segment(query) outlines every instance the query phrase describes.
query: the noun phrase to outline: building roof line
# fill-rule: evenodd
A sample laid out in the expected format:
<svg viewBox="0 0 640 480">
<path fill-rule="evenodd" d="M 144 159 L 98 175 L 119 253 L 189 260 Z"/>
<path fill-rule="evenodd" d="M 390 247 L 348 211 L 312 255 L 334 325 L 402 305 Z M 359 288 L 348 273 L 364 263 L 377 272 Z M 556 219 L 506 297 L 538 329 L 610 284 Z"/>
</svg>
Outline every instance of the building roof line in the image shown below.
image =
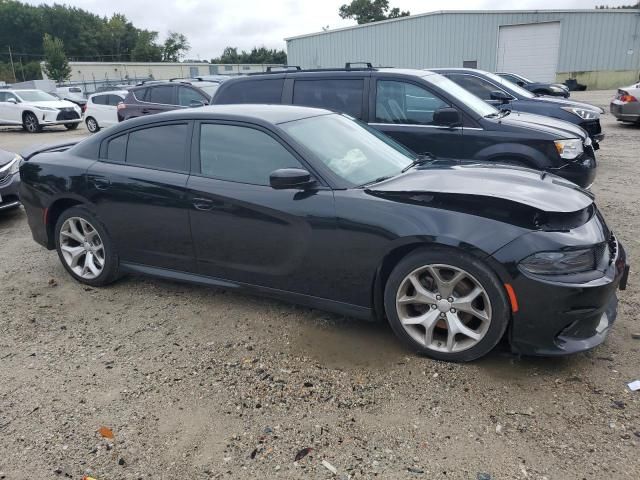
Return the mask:
<svg viewBox="0 0 640 480">
<path fill-rule="evenodd" d="M 447 14 L 551 14 L 574 13 L 608 13 L 631 14 L 640 15 L 640 9 L 623 9 L 619 8 L 595 9 L 547 9 L 519 10 L 442 10 L 417 14 L 408 16 L 378 21 L 360 25 L 355 25 L 294 36 L 283 38 L 287 41 L 344 31 L 365 28 L 369 28 L 388 23 L 406 21 L 422 17 L 433 16 Z"/>
</svg>

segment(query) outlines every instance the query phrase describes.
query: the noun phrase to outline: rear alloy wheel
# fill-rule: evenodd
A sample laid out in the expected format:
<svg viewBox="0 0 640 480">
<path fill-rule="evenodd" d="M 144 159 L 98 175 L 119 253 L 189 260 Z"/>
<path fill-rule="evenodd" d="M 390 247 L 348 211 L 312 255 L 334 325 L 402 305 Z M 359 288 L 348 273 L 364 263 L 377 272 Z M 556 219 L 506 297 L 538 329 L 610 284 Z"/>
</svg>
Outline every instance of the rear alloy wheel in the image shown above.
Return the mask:
<svg viewBox="0 0 640 480">
<path fill-rule="evenodd" d="M 73 207 L 62 214 L 56 225 L 56 245 L 59 257 L 67 271 L 78 281 L 95 286 L 100 286 L 112 282 L 117 277 L 118 260 L 106 230 L 90 212 L 82 207 Z"/>
<path fill-rule="evenodd" d="M 390 323 L 396 334 L 420 353 L 443 360 L 456 361 L 469 361 L 480 357 L 489 352 L 501 338 L 508 322 L 509 314 L 505 296 L 500 284 L 494 274 L 480 262 L 464 254 L 455 252 L 425 252 L 412 254 L 401 262 L 391 274 L 385 292 L 385 306 Z"/>
<path fill-rule="evenodd" d="M 32 133 L 39 133 L 42 129 L 41 125 L 40 125 L 37 117 L 32 112 L 26 112 L 23 117 L 23 127 L 27 132 Z"/>
<path fill-rule="evenodd" d="M 92 117 L 87 117 L 86 122 L 87 129 L 90 133 L 94 133 L 98 132 L 100 128 L 96 120 Z"/>
</svg>

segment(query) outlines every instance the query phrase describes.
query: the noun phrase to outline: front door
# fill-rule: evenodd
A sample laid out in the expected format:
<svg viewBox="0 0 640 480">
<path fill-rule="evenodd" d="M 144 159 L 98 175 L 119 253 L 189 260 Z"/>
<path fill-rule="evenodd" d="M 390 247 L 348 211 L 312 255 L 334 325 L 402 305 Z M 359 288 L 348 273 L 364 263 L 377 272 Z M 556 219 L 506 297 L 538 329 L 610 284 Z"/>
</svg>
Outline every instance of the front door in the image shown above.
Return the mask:
<svg viewBox="0 0 640 480">
<path fill-rule="evenodd" d="M 86 174 L 88 197 L 95 206 L 98 217 L 106 224 L 121 261 L 192 272 L 196 269 L 189 225 L 186 188 L 188 177 L 187 140 L 190 136 L 191 126 L 188 122 L 173 123 L 143 128 L 103 141 L 101 152 L 102 159 L 91 166 Z"/>
<path fill-rule="evenodd" d="M 329 296 L 332 280 L 323 275 L 330 269 L 319 252 L 326 252 L 327 245 L 331 245 L 336 226 L 333 192 L 320 184 L 310 190 L 276 190 L 269 186 L 269 176 L 273 171 L 283 168 L 307 168 L 296 154 L 278 138 L 268 131 L 246 124 L 202 123 L 196 130 L 196 141 L 194 171 L 188 182 L 190 202 L 190 217 L 198 268 L 201 274 L 239 282 L 317 296 Z"/>
<path fill-rule="evenodd" d="M 438 125 L 434 122 L 434 112 L 439 109 L 453 106 L 424 86 L 400 80 L 387 80 L 377 79 L 375 91 L 375 111 L 371 113 L 371 126 L 390 136 L 410 149 L 417 153 L 430 153 L 442 158 L 460 158 L 464 150 L 461 145 L 462 137 L 462 127 L 453 127 Z"/>
<path fill-rule="evenodd" d="M 13 93 L 0 91 L 0 123 L 9 124 L 22 124 L 21 112 L 21 108 L 18 104 L 19 101 Z M 14 102 L 8 100 L 13 98 Z"/>
</svg>

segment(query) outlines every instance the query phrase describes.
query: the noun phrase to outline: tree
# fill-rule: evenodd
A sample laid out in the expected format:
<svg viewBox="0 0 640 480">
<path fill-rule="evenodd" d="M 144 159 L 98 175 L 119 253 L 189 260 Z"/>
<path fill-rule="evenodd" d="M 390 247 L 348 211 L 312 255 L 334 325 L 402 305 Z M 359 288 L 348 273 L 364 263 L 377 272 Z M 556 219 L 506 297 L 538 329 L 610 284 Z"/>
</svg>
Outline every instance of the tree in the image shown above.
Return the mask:
<svg viewBox="0 0 640 480">
<path fill-rule="evenodd" d="M 350 4 L 345 4 L 340 7 L 339 12 L 339 16 L 344 19 L 355 19 L 358 24 L 363 24 L 375 22 L 388 19 L 402 17 L 411 15 L 409 11 L 402 11 L 398 8 L 394 8 L 390 9 L 388 0 L 352 0 Z"/>
<path fill-rule="evenodd" d="M 268 49 L 263 46 L 261 47 L 253 47 L 250 52 L 243 51 L 239 53 L 237 47 L 226 47 L 220 57 L 212 59 L 210 63 L 221 64 L 287 64 L 287 55 L 284 50 Z"/>
<path fill-rule="evenodd" d="M 131 60 L 141 62 L 157 62 L 162 61 L 162 47 L 156 43 L 158 33 L 153 31 L 143 30 L 138 33 L 136 42 L 131 54 Z"/>
<path fill-rule="evenodd" d="M 163 47 L 162 60 L 169 62 L 178 62 L 190 49 L 190 45 L 185 35 L 175 32 L 170 31 L 168 37 L 165 41 Z"/>
<path fill-rule="evenodd" d="M 71 72 L 64 50 L 64 45 L 61 39 L 45 34 L 43 38 L 44 62 L 44 71 L 48 77 L 58 82 L 62 82 L 70 78 Z"/>
</svg>

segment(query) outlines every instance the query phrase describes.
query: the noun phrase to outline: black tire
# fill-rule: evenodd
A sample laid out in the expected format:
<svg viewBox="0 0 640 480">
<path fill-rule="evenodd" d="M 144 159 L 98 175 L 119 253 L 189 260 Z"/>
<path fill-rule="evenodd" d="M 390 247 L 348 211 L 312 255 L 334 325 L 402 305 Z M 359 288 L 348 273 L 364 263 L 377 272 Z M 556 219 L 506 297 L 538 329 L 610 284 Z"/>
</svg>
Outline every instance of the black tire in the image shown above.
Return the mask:
<svg viewBox="0 0 640 480">
<path fill-rule="evenodd" d="M 89 209 L 83 206 L 75 206 L 64 211 L 57 220 L 54 231 L 56 248 L 60 260 L 67 271 L 73 278 L 79 282 L 96 287 L 103 286 L 113 282 L 119 277 L 119 258 L 115 249 L 112 241 L 105 227 Z M 92 279 L 83 278 L 74 272 L 67 263 L 61 251 L 60 238 L 60 232 L 66 220 L 73 217 L 76 217 L 87 221 L 98 233 L 104 248 L 104 265 L 100 274 Z"/>
<path fill-rule="evenodd" d="M 96 119 L 90 116 L 85 119 L 85 121 L 87 129 L 90 133 L 94 133 L 99 132 L 100 128 Z"/>
<path fill-rule="evenodd" d="M 34 113 L 30 112 L 26 112 L 23 116 L 23 129 L 30 133 L 38 133 L 42 131 L 42 127 L 39 123 L 38 119 Z"/>
<path fill-rule="evenodd" d="M 64 124 L 65 128 L 68 130 L 74 130 L 78 128 L 79 122 L 77 123 L 70 123 Z"/>
<path fill-rule="evenodd" d="M 406 344 L 416 352 L 435 359 L 454 362 L 466 362 L 480 358 L 492 350 L 502 338 L 510 320 L 510 309 L 507 297 L 503 286 L 493 271 L 481 261 L 470 255 L 455 249 L 438 247 L 430 249 L 419 249 L 409 254 L 398 263 L 391 273 L 385 285 L 384 300 L 386 315 L 391 327 L 396 335 Z M 396 297 L 403 282 L 408 275 L 424 265 L 449 265 L 465 271 L 473 277 L 481 286 L 489 298 L 491 314 L 489 324 L 483 337 L 472 346 L 464 350 L 456 352 L 444 352 L 429 348 L 415 340 L 401 323 L 396 306 Z"/>
</svg>

